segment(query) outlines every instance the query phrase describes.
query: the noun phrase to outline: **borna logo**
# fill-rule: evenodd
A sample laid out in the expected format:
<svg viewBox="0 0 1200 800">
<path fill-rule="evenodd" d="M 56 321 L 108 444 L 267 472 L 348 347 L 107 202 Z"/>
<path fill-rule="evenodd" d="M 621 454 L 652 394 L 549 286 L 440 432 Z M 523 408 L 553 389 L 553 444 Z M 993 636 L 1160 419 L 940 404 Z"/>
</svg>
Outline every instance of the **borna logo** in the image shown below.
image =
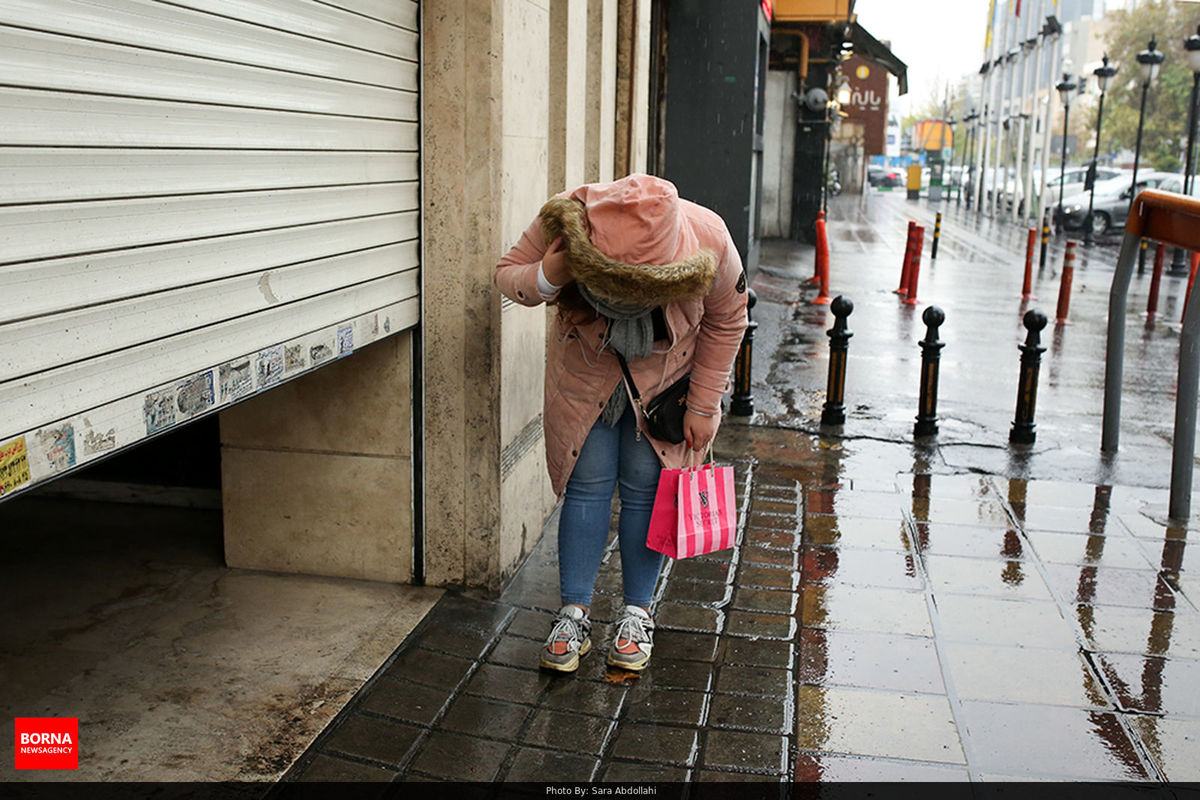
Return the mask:
<svg viewBox="0 0 1200 800">
<path fill-rule="evenodd" d="M 15 718 L 15 769 L 78 769 L 78 718 Z"/>
</svg>

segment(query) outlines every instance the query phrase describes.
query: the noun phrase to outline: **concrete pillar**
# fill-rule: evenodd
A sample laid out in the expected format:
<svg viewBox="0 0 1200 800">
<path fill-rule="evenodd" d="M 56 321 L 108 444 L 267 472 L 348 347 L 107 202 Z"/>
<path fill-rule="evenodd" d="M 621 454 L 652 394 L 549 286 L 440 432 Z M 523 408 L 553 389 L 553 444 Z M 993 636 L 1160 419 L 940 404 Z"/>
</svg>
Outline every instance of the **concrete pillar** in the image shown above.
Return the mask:
<svg viewBox="0 0 1200 800">
<path fill-rule="evenodd" d="M 551 0 L 548 48 L 549 60 L 548 84 L 549 94 L 549 171 L 547 195 L 557 193 L 585 182 L 586 110 L 589 104 L 587 76 L 588 66 L 588 6 L 580 0 Z"/>
<path fill-rule="evenodd" d="M 588 0 L 586 72 L 585 146 L 584 182 L 607 182 L 613 179 L 617 66 L 617 0 Z"/>
<path fill-rule="evenodd" d="M 232 567 L 409 583 L 413 570 L 412 335 L 404 332 L 373 344 L 344 359 L 221 412 L 222 478 L 226 562 Z"/>
<path fill-rule="evenodd" d="M 635 172 L 644 172 L 646 168 L 649 87 L 650 27 L 651 0 L 618 0 L 616 96 L 616 125 L 614 149 L 614 177 L 620 177 Z"/>
</svg>

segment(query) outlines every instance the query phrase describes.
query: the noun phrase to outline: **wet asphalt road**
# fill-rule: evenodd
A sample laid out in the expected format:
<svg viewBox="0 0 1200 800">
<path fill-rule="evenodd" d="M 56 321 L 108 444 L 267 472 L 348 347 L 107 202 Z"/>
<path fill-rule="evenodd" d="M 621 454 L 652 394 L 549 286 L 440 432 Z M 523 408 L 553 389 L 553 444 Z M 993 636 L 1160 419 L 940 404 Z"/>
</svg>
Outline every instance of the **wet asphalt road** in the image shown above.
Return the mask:
<svg viewBox="0 0 1200 800">
<path fill-rule="evenodd" d="M 655 657 L 643 676 L 604 669 L 608 627 L 620 606 L 619 557 L 609 548 L 593 609 L 595 649 L 575 676 L 548 675 L 537 671 L 537 651 L 557 604 L 555 522 L 500 598 L 450 593 L 298 762 L 286 780 L 646 781 L 1099 780 L 1197 781 L 1200 777 L 1200 578 L 1189 527 L 1164 524 L 1182 280 L 1165 278 L 1160 320 L 1131 312 L 1122 450 L 1114 460 L 1098 455 L 1106 297 L 1116 250 L 1104 245 L 1080 252 L 1068 325 L 1045 330 L 1035 446 L 1015 449 L 1006 441 L 1015 406 L 1022 313 L 1034 304 L 1053 315 L 1062 256 L 1059 243 L 1034 281 L 1035 303 L 1021 302 L 1025 231 L 952 209 L 945 216 L 937 263 L 930 265 L 927 234 L 918 305 L 907 306 L 895 294 L 908 219 L 932 223 L 934 208 L 895 194 L 838 199 L 830 214 L 832 292 L 853 298 L 845 425 L 838 432 L 818 430 L 827 366 L 828 307 L 811 305 L 812 248 L 781 241 L 765 242 L 757 292 L 753 418 L 728 418 L 718 439 L 718 457 L 735 465 L 741 530 L 737 549 L 672 563 L 659 584 Z M 939 436 L 914 443 L 921 311 L 931 302 L 944 309 Z M 1149 274 L 1135 279 L 1129 308 L 1143 309 Z"/>
</svg>

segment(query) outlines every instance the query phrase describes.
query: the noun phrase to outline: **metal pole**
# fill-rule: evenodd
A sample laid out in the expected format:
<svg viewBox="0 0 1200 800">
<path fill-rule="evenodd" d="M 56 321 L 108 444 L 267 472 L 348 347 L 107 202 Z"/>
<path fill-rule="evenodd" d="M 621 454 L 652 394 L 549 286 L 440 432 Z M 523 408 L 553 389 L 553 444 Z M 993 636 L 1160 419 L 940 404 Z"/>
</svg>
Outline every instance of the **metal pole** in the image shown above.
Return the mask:
<svg viewBox="0 0 1200 800">
<path fill-rule="evenodd" d="M 1056 233 L 1061 231 L 1062 227 L 1063 204 L 1063 196 L 1065 181 L 1065 166 L 1067 155 L 1067 136 L 1069 120 L 1069 103 L 1064 104 L 1064 116 L 1060 173 L 1060 187 L 1058 199 L 1058 206 L 1055 224 Z"/>
<path fill-rule="evenodd" d="M 1045 121 L 1043 129 L 1043 144 L 1041 154 L 1041 183 L 1038 187 L 1039 206 L 1038 213 L 1038 219 L 1045 219 L 1048 205 L 1048 196 L 1047 188 L 1049 184 L 1048 176 L 1050 148 L 1052 132 L 1052 122 L 1056 105 L 1054 101 L 1054 80 L 1055 70 L 1051 70 L 1046 96 Z M 1051 56 L 1053 64 L 1054 55 L 1061 49 L 1061 35 L 1055 35 L 1053 43 Z"/>
<path fill-rule="evenodd" d="M 1193 79 L 1193 86 L 1190 94 L 1184 183 L 1184 193 L 1190 196 L 1192 184 L 1194 180 L 1193 156 L 1196 130 L 1197 104 L 1198 87 L 1200 87 L 1200 72 L 1195 72 Z M 1180 274 L 1186 270 L 1184 252 L 1182 248 L 1176 246 L 1173 251 L 1172 260 L 1169 270 L 1170 274 Z"/>
<path fill-rule="evenodd" d="M 1126 232 L 1114 272 L 1109 296 L 1101 451 L 1107 453 L 1115 453 L 1119 446 L 1121 392 L 1125 335 L 1125 320 L 1128 293 L 1139 245 L 1139 236 Z"/>
<path fill-rule="evenodd" d="M 1089 205 L 1084 224 L 1084 242 L 1085 246 L 1092 244 L 1093 240 L 1092 228 L 1095 182 L 1095 176 L 1098 166 L 1098 153 L 1101 142 L 1101 131 L 1106 91 L 1102 89 L 1098 106 L 1096 138 L 1092 163 L 1089 169 L 1091 180 L 1091 187 L 1089 193 Z"/>
<path fill-rule="evenodd" d="M 752 389 L 752 355 L 755 332 L 758 323 L 751 318 L 753 308 L 757 301 L 756 294 L 753 289 L 747 289 L 747 310 L 748 324 L 734 368 L 735 382 L 730 408 L 731 415 L 750 417 L 754 412 Z"/>
<path fill-rule="evenodd" d="M 1184 315 L 1180 346 L 1172 459 L 1172 468 L 1169 507 L 1169 516 L 1177 521 L 1189 519 L 1195 448 L 1195 433 L 1197 410 L 1197 395 L 1200 384 L 1200 302 L 1189 306 Z"/>
<path fill-rule="evenodd" d="M 1135 148 L 1135 155 L 1130 193 L 1130 197 L 1131 203 L 1136 194 L 1137 180 L 1143 131 L 1145 108 L 1148 90 L 1149 81 L 1143 81 L 1139 117 L 1139 122 L 1137 130 Z"/>
</svg>

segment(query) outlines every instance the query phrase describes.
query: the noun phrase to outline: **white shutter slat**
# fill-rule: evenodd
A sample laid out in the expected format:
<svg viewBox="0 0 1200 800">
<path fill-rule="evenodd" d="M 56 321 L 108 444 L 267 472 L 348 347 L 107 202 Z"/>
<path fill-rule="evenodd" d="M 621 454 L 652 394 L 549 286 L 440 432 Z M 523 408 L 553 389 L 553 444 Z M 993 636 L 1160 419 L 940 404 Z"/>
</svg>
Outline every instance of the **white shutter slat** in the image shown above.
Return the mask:
<svg viewBox="0 0 1200 800">
<path fill-rule="evenodd" d="M 376 19 L 382 20 L 393 24 L 416 32 L 418 23 L 417 3 L 412 0 L 319 0 L 324 4 L 335 7 L 341 8 Z"/>
<path fill-rule="evenodd" d="M 54 14 L 47 14 L 45 0 L 7 0 L 0 4 L 0 23 L 70 36 L 81 37 L 287 71 L 415 90 L 413 67 L 418 57 L 416 37 L 388 31 L 389 54 L 375 53 L 222 17 L 146 0 L 124 0 L 119 4 L 94 0 L 56 0 Z"/>
<path fill-rule="evenodd" d="M 0 208 L 0 264 L 214 236 L 387 213 L 417 207 L 417 184 L 411 183 L 256 192 L 6 207 Z"/>
<path fill-rule="evenodd" d="M 418 125 L 408 122 L 197 105 L 0 87 L 0 144 L 30 146 L 167 147 L 192 148 L 281 149 L 317 149 L 371 151 L 416 151 L 418 147 Z"/>
<path fill-rule="evenodd" d="M 183 286 L 219 280 L 257 270 L 266 270 L 305 261 L 417 238 L 419 217 L 415 211 L 223 237 L 126 250 L 103 254 L 0 266 L 0 323 L 54 313 Z"/>
<path fill-rule="evenodd" d="M 0 340 L 6 344 L 0 355 L 0 381 L 49 369 L 68 362 L 92 357 L 169 336 L 181 331 L 218 325 L 229 320 L 402 272 L 407 277 L 394 301 L 413 296 L 417 293 L 417 246 L 415 242 L 375 249 L 168 291 L 0 327 Z"/>
<path fill-rule="evenodd" d="M 143 150 L 120 149 L 58 148 L 51 150 L 0 147 L 0 205 L 116 198 L 165 194 L 186 194 L 412 181 L 419 179 L 418 155 L 413 153 L 301 151 Z"/>
<path fill-rule="evenodd" d="M 185 101 L 231 106 L 412 121 L 417 118 L 416 91 L 391 89 L 225 63 L 16 29 L 0 28 L 0 73 L 5 84 L 39 89 L 126 96 L 158 100 Z"/>
<path fill-rule="evenodd" d="M 193 331 L 48 371 L 28 378 L 0 383 L 0 441 L 60 418 L 127 397 L 170 380 L 205 370 L 243 353 L 252 352 L 397 302 L 410 278 L 401 274 L 245 317 L 215 328 Z M 414 297 L 403 305 L 412 312 L 399 322 L 390 320 L 390 334 L 415 322 L 418 302 Z"/>
</svg>

